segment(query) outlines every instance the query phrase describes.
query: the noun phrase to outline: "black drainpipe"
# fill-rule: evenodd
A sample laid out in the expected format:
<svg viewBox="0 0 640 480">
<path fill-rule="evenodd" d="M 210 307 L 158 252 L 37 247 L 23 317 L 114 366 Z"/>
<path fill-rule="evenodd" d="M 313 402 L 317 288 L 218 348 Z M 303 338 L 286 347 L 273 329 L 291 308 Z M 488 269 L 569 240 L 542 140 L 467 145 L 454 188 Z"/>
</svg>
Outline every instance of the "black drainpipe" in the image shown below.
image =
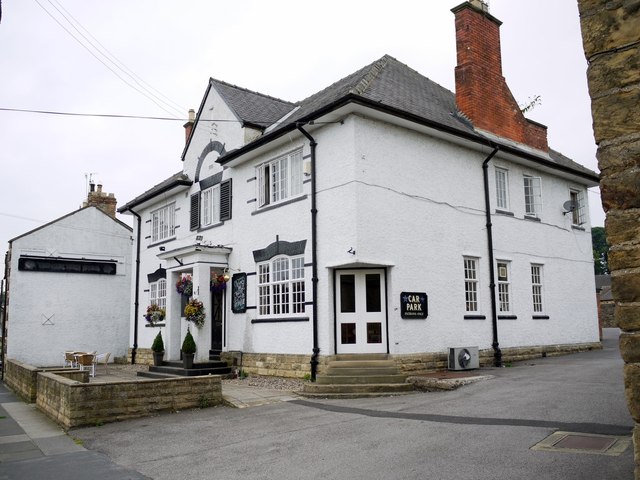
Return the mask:
<svg viewBox="0 0 640 480">
<path fill-rule="evenodd" d="M 313 338 L 313 351 L 310 363 L 311 367 L 311 379 L 315 383 L 318 363 L 318 357 L 320 350 L 318 346 L 317 297 L 318 282 L 317 259 L 317 220 L 316 197 L 316 177 L 315 173 L 316 163 L 316 148 L 317 144 L 313 137 L 303 129 L 301 124 L 297 124 L 297 129 L 310 141 L 311 183 L 311 218 L 312 230 L 311 234 L 312 256 L 312 295 L 313 299 L 312 310 L 313 322 L 312 320 Z"/>
<path fill-rule="evenodd" d="M 140 272 L 140 255 L 141 233 L 141 216 L 131 209 L 127 209 L 137 218 L 137 228 L 136 249 L 135 282 L 134 305 L 134 333 L 133 346 L 131 356 L 131 364 L 135 364 L 138 345 L 138 326 L 139 304 L 139 294 Z"/>
<path fill-rule="evenodd" d="M 494 364 L 497 368 L 502 366 L 502 354 L 499 347 L 498 334 L 498 326 L 497 322 L 495 281 L 494 262 L 494 253 L 492 233 L 491 213 L 488 170 L 488 163 L 499 150 L 499 146 L 494 146 L 494 149 L 484 161 L 482 166 L 483 170 L 484 189 L 485 199 L 486 222 L 488 243 L 490 282 L 491 304 L 493 339 L 492 345 L 494 352 Z"/>
</svg>

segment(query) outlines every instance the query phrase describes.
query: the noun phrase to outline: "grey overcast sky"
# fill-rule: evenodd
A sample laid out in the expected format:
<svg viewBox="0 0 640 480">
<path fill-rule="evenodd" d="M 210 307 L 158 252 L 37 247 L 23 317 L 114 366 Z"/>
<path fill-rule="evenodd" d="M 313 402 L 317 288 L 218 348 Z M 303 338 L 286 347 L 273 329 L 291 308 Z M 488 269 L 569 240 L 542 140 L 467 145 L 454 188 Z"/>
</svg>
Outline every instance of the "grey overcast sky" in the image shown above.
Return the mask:
<svg viewBox="0 0 640 480">
<path fill-rule="evenodd" d="M 454 16 L 449 10 L 463 0 L 326 0 L 322 2 L 241 0 L 180 0 L 3 0 L 0 35 L 0 252 L 7 250 L 8 240 L 79 208 L 86 197 L 88 173 L 123 204 L 182 168 L 180 157 L 184 144 L 183 126 L 189 107 L 197 110 L 210 77 L 289 101 L 301 100 L 387 53 L 454 92 L 455 43 Z M 501 33 L 504 74 L 517 102 L 523 104 L 538 94 L 543 101 L 527 116 L 549 127 L 549 145 L 592 170 L 597 170 L 584 59 L 576 0 L 490 0 L 490 12 L 503 22 Z M 173 120 L 157 120 L 49 115 L 6 111 L 14 109 L 177 118 Z M 588 195 L 593 226 L 603 225 L 604 218 L 597 188 Z M 119 69 L 95 50 L 104 48 L 122 64 Z M 128 216 L 118 217 L 130 224 Z"/>
</svg>

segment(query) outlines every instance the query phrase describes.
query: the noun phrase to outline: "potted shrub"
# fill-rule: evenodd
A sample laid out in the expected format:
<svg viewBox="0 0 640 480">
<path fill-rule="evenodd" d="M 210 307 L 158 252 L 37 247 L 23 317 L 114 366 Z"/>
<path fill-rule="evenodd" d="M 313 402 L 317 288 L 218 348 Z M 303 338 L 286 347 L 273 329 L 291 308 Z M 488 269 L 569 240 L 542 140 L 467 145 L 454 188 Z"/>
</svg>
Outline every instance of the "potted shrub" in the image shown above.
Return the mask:
<svg viewBox="0 0 640 480">
<path fill-rule="evenodd" d="M 183 368 L 188 369 L 193 368 L 193 360 L 195 355 L 196 349 L 196 345 L 192 335 L 188 327 L 188 329 L 181 347 L 183 361 Z"/>
<path fill-rule="evenodd" d="M 164 353 L 164 345 L 162 337 L 159 331 L 153 342 L 151 347 L 153 354 L 154 366 L 158 366 L 162 365 Z"/>
</svg>

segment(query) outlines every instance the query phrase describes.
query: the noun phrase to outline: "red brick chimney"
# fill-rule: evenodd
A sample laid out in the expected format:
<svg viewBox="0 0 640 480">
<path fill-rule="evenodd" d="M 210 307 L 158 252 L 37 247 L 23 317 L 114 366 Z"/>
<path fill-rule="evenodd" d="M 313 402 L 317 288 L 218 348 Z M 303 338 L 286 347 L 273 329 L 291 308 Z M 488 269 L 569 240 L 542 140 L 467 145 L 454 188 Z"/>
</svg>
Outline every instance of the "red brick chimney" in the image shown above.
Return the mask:
<svg viewBox="0 0 640 480">
<path fill-rule="evenodd" d="M 188 112 L 188 122 L 183 125 L 185 129 L 185 144 L 189 141 L 195 121 L 195 112 L 192 108 Z"/>
<path fill-rule="evenodd" d="M 470 119 L 476 129 L 483 130 L 498 136 L 507 138 L 540 150 L 548 151 L 547 134 L 547 127 L 525 118 L 513 96 L 502 74 L 502 69 L 499 27 L 503 23 L 489 13 L 487 4 L 480 0 L 471 0 L 457 6 L 451 10 L 455 15 L 457 54 L 457 64 L 455 71 L 457 108 Z"/>
<path fill-rule="evenodd" d="M 97 190 L 95 189 L 96 185 L 91 182 L 87 200 L 83 206 L 95 206 L 110 216 L 115 219 L 116 215 L 116 209 L 117 201 L 113 193 L 108 193 L 102 192 L 102 184 L 97 184 Z"/>
</svg>

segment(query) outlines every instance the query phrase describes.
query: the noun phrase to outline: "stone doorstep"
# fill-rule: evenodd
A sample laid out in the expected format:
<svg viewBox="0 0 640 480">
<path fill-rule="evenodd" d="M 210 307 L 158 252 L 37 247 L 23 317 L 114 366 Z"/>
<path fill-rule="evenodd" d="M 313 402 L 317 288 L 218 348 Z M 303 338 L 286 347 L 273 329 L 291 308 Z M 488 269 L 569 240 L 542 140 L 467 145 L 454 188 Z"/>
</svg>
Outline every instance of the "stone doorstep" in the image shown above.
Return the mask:
<svg viewBox="0 0 640 480">
<path fill-rule="evenodd" d="M 412 376 L 407 377 L 407 382 L 413 385 L 416 390 L 423 391 L 444 391 L 453 390 L 465 385 L 488 379 L 495 378 L 491 375 L 473 374 L 466 372 L 436 372 L 432 374 Z"/>
</svg>

